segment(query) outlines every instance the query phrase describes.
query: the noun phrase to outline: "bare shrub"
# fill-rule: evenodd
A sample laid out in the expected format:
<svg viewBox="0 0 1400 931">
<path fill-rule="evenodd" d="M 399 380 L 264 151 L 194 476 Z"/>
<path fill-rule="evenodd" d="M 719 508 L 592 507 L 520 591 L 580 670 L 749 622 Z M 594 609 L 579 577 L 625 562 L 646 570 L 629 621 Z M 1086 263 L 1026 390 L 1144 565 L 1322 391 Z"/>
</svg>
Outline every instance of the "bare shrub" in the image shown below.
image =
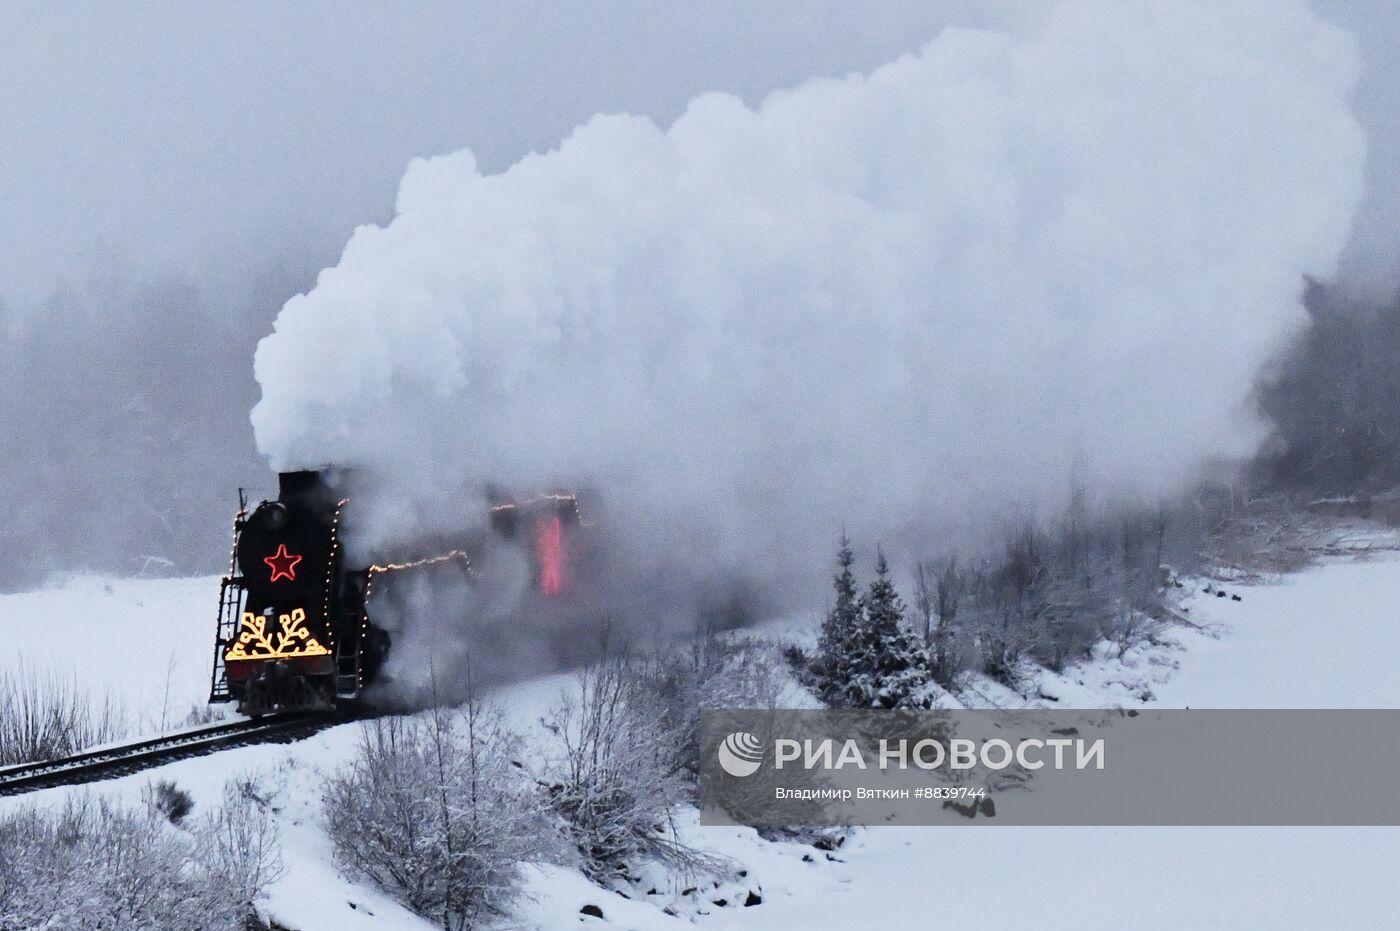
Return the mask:
<svg viewBox="0 0 1400 931">
<path fill-rule="evenodd" d="M 178 824 L 193 810 L 194 802 L 189 793 L 181 789 L 172 781 L 162 780 L 146 788 L 146 802 L 173 824 Z"/>
<path fill-rule="evenodd" d="M 211 842 L 216 836 L 209 827 L 191 833 L 175 829 L 155 805 L 128 808 L 81 795 L 56 811 L 28 808 L 0 817 L 0 929 L 63 929 L 67 931 L 134 931 L 159 928 L 163 931 L 243 931 L 256 916 L 252 903 L 272 875 L 264 872 L 252 886 L 231 886 L 232 873 L 221 868 Z M 240 817 L 228 808 L 211 817 L 211 825 L 227 817 Z"/>
<path fill-rule="evenodd" d="M 1372 531 L 1374 525 L 1354 515 L 1336 512 L 1352 499 L 1305 501 L 1283 494 L 1259 494 L 1246 487 L 1218 484 L 1201 487 L 1189 503 L 1202 529 L 1199 555 L 1207 574 L 1237 578 L 1265 578 L 1300 570 L 1322 556 L 1355 555 L 1369 549 L 1394 545 L 1378 541 Z"/>
<path fill-rule="evenodd" d="M 633 684 L 638 662 L 616 655 L 579 674 L 577 696 L 564 696 L 545 723 L 558 740 L 559 753 L 544 781 L 549 805 L 561 818 L 585 874 L 599 883 L 627 876 L 629 866 L 643 859 L 655 859 L 672 867 L 690 869 L 709 862 L 677 839 L 671 813 L 685 796 L 689 779 L 680 777 L 676 740 L 690 725 L 667 721 Z M 673 706 L 678 712 L 685 708 L 686 698 L 678 697 Z"/>
<path fill-rule="evenodd" d="M 451 931 L 470 928 L 505 912 L 518 889 L 518 864 L 539 848 L 545 824 L 534 792 L 510 767 L 511 752 L 519 740 L 505 727 L 498 713 L 472 698 L 457 713 L 439 708 L 420 718 L 382 717 L 364 725 L 358 754 L 348 767 L 327 781 L 323 811 L 339 865 L 349 873 L 369 878 L 413 911 Z"/>
<path fill-rule="evenodd" d="M 959 626 L 959 611 L 966 593 L 967 580 L 954 554 L 935 563 L 921 560 L 915 564 L 915 590 L 913 604 L 915 617 L 924 641 L 930 673 L 936 682 L 944 688 L 950 688 L 954 685 L 957 674 L 965 667 L 967 648 Z"/>
<path fill-rule="evenodd" d="M 65 677 L 53 671 L 41 672 L 21 662 L 16 668 L 0 671 L 0 765 L 13 765 L 68 756 L 89 747 L 121 739 L 126 733 L 125 715 L 120 705 L 109 696 L 94 697 L 81 688 L 75 676 Z"/>
<path fill-rule="evenodd" d="M 702 709 L 771 709 L 777 707 L 783 690 L 781 671 L 786 663 L 774 645 L 750 638 L 724 637 L 709 631 L 682 650 L 627 660 L 629 683 L 626 699 L 636 715 L 655 720 L 662 736 L 660 743 L 672 751 L 665 769 L 667 777 L 681 776 L 692 782 L 698 780 L 700 760 L 700 713 Z"/>
<path fill-rule="evenodd" d="M 702 668 L 706 674 L 700 679 L 700 707 L 710 709 L 727 708 L 772 709 L 778 707 L 783 691 L 783 683 L 778 673 L 782 666 L 773 645 L 760 640 L 740 638 L 716 643 L 707 648 L 711 660 Z"/>
<path fill-rule="evenodd" d="M 55 869 L 53 827 L 37 810 L 27 808 L 0 817 L 0 929 L 7 931 L 44 927 L 52 915 L 53 907 L 49 889 L 56 889 L 62 870 Z"/>
<path fill-rule="evenodd" d="M 1043 526 L 1029 520 L 1008 533 L 1000 555 L 969 565 L 948 564 L 939 577 L 939 587 L 955 593 L 953 636 L 971 648 L 954 648 L 952 654 L 976 663 L 991 676 L 1014 686 L 1020 663 L 1035 662 L 1057 671 L 1074 659 L 1089 655 L 1094 645 L 1107 638 L 1123 650 L 1141 637 L 1154 619 L 1166 616 L 1166 554 L 1178 545 L 1165 511 L 1123 508 L 1091 512 L 1077 495 L 1069 510 L 1057 521 Z M 951 678 L 945 665 L 939 681 Z"/>
<path fill-rule="evenodd" d="M 207 817 L 200 830 L 203 869 L 215 881 L 231 911 L 249 918 L 255 914 L 256 901 L 266 887 L 280 878 L 284 873 L 278 828 L 270 804 L 252 777 L 243 777 L 226 782 L 222 805 Z"/>
<path fill-rule="evenodd" d="M 210 724 L 216 721 L 224 720 L 227 716 L 225 709 L 221 706 L 201 703 L 192 703 L 188 712 L 181 723 L 182 727 L 195 727 Z"/>
</svg>

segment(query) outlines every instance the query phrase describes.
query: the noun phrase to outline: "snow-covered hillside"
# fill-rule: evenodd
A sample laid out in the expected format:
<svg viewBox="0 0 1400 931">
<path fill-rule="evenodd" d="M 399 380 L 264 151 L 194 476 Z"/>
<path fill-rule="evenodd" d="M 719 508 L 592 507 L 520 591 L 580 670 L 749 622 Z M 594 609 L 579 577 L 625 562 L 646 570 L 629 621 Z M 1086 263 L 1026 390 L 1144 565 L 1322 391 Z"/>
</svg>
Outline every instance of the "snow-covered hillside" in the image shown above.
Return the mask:
<svg viewBox="0 0 1400 931">
<path fill-rule="evenodd" d="M 529 897 L 518 907 L 515 926 L 548 930 L 575 926 L 674 930 L 695 922 L 708 928 L 924 928 L 1011 922 L 1049 927 L 1393 927 L 1392 865 L 1400 856 L 1400 829 L 993 828 L 878 828 L 858 833 L 832 857 L 806 846 L 765 842 L 748 829 L 700 827 L 690 812 L 681 827 L 690 841 L 739 861 L 748 874 L 738 883 L 694 889 L 676 878 L 643 903 L 598 889 L 572 870 L 543 865 L 529 870 Z M 1199 590 L 1183 603 L 1196 627 L 1171 628 L 1154 644 L 1042 678 L 1030 699 L 988 689 L 979 701 L 1083 706 L 1139 702 L 1167 707 L 1400 707 L 1400 641 L 1395 606 L 1400 603 L 1400 558 L 1385 556 L 1363 561 L 1332 561 L 1268 585 L 1229 586 L 1225 598 Z M 179 717 L 205 695 L 217 580 L 119 581 L 80 579 L 47 591 L 0 597 L 0 633 L 8 647 L 0 663 L 57 667 L 119 694 L 144 728 Z M 249 747 L 167 765 L 158 774 L 191 791 L 198 806 L 213 806 L 226 778 L 255 772 L 279 805 L 287 873 L 271 890 L 267 908 L 280 924 L 297 930 L 429 928 L 381 894 L 337 875 L 319 819 L 320 778 L 353 753 L 358 726 L 347 724 L 292 746 Z M 516 684 L 496 694 L 518 726 L 529 729 L 571 679 L 558 676 Z M 155 771 L 92 786 L 90 791 L 136 800 Z M 60 801 L 72 788 L 1 800 L 0 809 Z M 590 903 L 604 912 L 601 920 L 578 911 Z M 679 905 L 679 917 L 661 911 L 665 904 Z M 750 892 L 763 901 L 745 908 Z"/>
<path fill-rule="evenodd" d="M 177 724 L 196 706 L 208 701 L 219 581 L 217 577 L 177 579 L 111 579 L 79 576 L 49 589 L 0 596 L 0 636 L 5 644 L 0 669 L 26 667 L 76 678 L 89 692 L 116 697 L 133 729 L 146 733 Z"/>
<path fill-rule="evenodd" d="M 1115 650 L 1103 648 L 1098 661 L 1072 667 L 1061 674 L 1032 670 L 1029 704 L 1046 707 L 1151 706 L 1173 708 L 1400 708 L 1400 566 L 1393 556 L 1371 560 L 1330 561 L 1289 576 L 1274 584 L 1240 585 L 1201 582 L 1183 601 L 1182 623 L 1165 627 L 1118 658 Z M 1013 707 L 1022 699 L 993 683 L 978 683 L 973 699 L 985 697 L 1000 707 Z"/>
</svg>

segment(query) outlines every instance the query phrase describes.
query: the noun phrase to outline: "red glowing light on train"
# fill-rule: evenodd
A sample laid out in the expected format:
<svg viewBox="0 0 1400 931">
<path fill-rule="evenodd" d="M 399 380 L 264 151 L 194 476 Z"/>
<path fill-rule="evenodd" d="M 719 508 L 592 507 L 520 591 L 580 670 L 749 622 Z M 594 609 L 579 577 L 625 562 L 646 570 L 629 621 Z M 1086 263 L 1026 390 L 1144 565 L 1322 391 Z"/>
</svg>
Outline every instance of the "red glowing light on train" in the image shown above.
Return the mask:
<svg viewBox="0 0 1400 931">
<path fill-rule="evenodd" d="M 564 566 L 563 528 L 561 519 L 558 515 L 535 522 L 535 543 L 540 573 L 540 589 L 545 595 L 552 596 L 557 595 L 562 589 Z"/>
</svg>

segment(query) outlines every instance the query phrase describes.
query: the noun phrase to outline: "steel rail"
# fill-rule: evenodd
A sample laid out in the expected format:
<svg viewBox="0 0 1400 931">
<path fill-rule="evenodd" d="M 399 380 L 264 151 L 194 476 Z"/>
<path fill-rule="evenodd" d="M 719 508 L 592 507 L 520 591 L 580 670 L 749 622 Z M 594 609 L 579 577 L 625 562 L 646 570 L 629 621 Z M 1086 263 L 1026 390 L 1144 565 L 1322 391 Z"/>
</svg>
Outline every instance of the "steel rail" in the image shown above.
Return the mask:
<svg viewBox="0 0 1400 931">
<path fill-rule="evenodd" d="M 0 768 L 0 796 L 14 795 L 54 786 L 98 781 L 125 775 L 178 759 L 203 755 L 231 747 L 264 743 L 285 743 L 309 737 L 327 727 L 354 719 L 354 715 L 341 713 L 301 712 L 227 723 L 85 752 L 62 758 Z"/>
</svg>

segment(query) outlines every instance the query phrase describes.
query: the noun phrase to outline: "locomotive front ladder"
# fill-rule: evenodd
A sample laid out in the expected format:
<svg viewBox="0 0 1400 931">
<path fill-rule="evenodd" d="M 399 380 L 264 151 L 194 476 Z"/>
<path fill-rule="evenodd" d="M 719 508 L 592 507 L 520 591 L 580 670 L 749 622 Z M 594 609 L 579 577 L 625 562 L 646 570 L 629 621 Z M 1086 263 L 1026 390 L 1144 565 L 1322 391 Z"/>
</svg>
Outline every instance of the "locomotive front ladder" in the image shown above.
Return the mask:
<svg viewBox="0 0 1400 931">
<path fill-rule="evenodd" d="M 238 634 L 244 591 L 243 578 L 238 574 L 237 553 L 243 520 L 247 512 L 247 498 L 244 489 L 238 488 L 239 507 L 233 522 L 233 544 L 230 554 L 228 575 L 222 578 L 211 676 L 210 703 L 232 701 L 228 680 L 225 654 Z"/>
<path fill-rule="evenodd" d="M 342 699 L 358 697 L 361 679 L 360 651 L 359 637 L 348 635 L 336 638 L 336 697 Z"/>
<path fill-rule="evenodd" d="M 226 576 L 222 579 L 211 678 L 210 703 L 232 701 L 224 655 L 238 634 L 244 589 L 241 577 Z"/>
</svg>

